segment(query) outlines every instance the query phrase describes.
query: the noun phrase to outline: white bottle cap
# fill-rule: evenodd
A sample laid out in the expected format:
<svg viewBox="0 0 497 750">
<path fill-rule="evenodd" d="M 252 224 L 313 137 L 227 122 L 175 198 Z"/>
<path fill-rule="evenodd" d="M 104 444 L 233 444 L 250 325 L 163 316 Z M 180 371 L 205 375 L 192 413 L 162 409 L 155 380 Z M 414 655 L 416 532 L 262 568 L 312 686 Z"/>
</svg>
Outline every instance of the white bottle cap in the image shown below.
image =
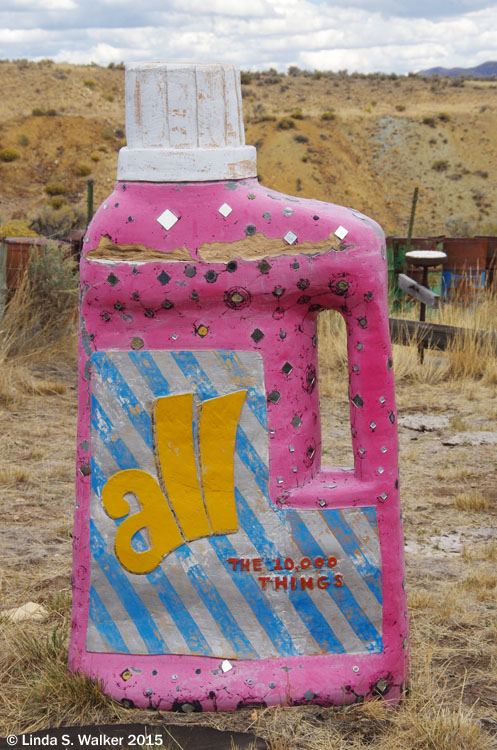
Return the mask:
<svg viewBox="0 0 497 750">
<path fill-rule="evenodd" d="M 125 88 L 127 146 L 119 151 L 117 180 L 157 182 L 202 181 L 248 178 L 256 176 L 256 148 L 245 144 L 239 71 L 232 65 L 213 63 L 170 63 L 152 62 L 127 65 Z"/>
</svg>

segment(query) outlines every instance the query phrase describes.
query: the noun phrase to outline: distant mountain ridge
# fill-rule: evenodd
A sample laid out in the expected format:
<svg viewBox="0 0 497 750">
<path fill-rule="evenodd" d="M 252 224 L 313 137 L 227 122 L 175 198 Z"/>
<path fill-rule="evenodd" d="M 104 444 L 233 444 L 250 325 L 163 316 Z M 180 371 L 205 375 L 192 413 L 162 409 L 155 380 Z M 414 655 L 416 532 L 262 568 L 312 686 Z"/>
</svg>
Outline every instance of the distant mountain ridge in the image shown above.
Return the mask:
<svg viewBox="0 0 497 750">
<path fill-rule="evenodd" d="M 487 61 L 477 66 L 469 68 L 461 68 L 457 67 L 453 68 L 434 67 L 426 70 L 419 71 L 418 74 L 429 75 L 437 74 L 442 76 L 451 77 L 456 77 L 468 75 L 479 77 L 484 77 L 497 76 L 497 61 Z"/>
</svg>

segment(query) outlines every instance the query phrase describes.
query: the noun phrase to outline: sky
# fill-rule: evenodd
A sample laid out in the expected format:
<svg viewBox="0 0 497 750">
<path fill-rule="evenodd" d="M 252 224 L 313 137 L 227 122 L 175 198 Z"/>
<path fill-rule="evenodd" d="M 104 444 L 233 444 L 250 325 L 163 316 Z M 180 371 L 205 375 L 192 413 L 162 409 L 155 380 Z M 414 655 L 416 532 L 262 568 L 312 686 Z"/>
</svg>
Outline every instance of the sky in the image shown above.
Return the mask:
<svg viewBox="0 0 497 750">
<path fill-rule="evenodd" d="M 311 70 L 344 70 L 367 73 L 380 71 L 404 74 L 436 66 L 451 67 L 470 67 L 489 60 L 497 60 L 497 3 L 482 0 L 353 0 L 338 2 L 331 0 L 0 0 L 0 58 L 37 60 L 47 58 L 60 62 L 107 65 L 111 62 L 162 61 L 194 62 L 219 61 L 233 63 L 244 70 L 266 70 L 272 67 L 283 73 L 292 65 Z"/>
</svg>

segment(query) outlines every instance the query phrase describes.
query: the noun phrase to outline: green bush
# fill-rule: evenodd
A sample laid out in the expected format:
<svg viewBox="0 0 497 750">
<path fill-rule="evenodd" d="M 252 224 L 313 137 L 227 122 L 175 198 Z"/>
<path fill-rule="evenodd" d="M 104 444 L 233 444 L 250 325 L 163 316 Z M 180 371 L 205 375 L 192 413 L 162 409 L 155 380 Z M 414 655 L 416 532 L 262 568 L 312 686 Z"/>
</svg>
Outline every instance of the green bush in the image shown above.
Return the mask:
<svg viewBox="0 0 497 750">
<path fill-rule="evenodd" d="M 307 143 L 309 140 L 310 139 L 306 136 L 302 134 L 299 133 L 294 135 L 294 140 L 299 143 Z"/>
<path fill-rule="evenodd" d="M 52 181 L 54 182 L 49 183 L 45 186 L 44 190 L 47 194 L 51 196 L 62 195 L 65 193 L 65 187 L 60 183 L 56 181 Z"/>
<path fill-rule="evenodd" d="M 330 110 L 323 112 L 320 118 L 321 120 L 326 121 L 330 121 L 334 120 L 336 116 L 335 113 Z"/>
<path fill-rule="evenodd" d="M 31 223 L 31 228 L 41 235 L 46 236 L 51 236 L 56 235 L 63 236 L 69 233 L 72 228 L 84 228 L 86 221 L 86 217 L 83 211 L 77 207 L 69 205 L 63 205 L 56 209 L 49 205 L 45 205 L 39 211 Z"/>
<path fill-rule="evenodd" d="M 51 197 L 49 201 L 49 205 L 56 210 L 61 208 L 63 206 L 68 204 L 68 201 L 64 196 L 60 195 L 56 195 Z"/>
<path fill-rule="evenodd" d="M 304 118 L 303 114 L 302 114 L 301 110 L 297 110 L 290 115 L 291 118 L 297 120 L 303 120 Z"/>
<path fill-rule="evenodd" d="M 26 135 L 22 134 L 20 136 L 19 134 L 18 141 L 19 145 L 24 146 L 30 145 L 28 144 L 30 143 L 29 139 Z"/>
<path fill-rule="evenodd" d="M 436 122 L 434 118 L 432 117 L 427 116 L 422 119 L 422 123 L 427 126 L 435 128 L 436 126 Z"/>
<path fill-rule="evenodd" d="M 32 109 L 32 116 L 44 116 L 46 111 L 39 107 L 36 107 Z"/>
<path fill-rule="evenodd" d="M 405 111 L 406 108 L 405 105 L 401 104 L 396 104 L 395 107 L 396 111 L 402 112 Z"/>
<path fill-rule="evenodd" d="M 445 112 L 441 112 L 438 116 L 438 119 L 443 122 L 447 122 L 450 120 L 450 116 L 446 113 Z"/>
<path fill-rule="evenodd" d="M 96 82 L 92 79 L 85 79 L 83 82 L 85 86 L 91 89 L 94 89 L 96 85 Z"/>
<path fill-rule="evenodd" d="M 277 125 L 278 129 L 284 130 L 288 129 L 292 129 L 296 128 L 295 123 L 292 119 L 288 118 L 284 118 L 279 121 Z"/>
<path fill-rule="evenodd" d="M 0 150 L 0 161 L 7 162 L 11 162 L 19 158 L 20 154 L 17 150 L 11 147 L 7 147 Z"/>
<path fill-rule="evenodd" d="M 84 162 L 80 162 L 75 166 L 73 170 L 73 174 L 78 177 L 82 177 L 90 175 L 92 170 L 90 166 Z"/>
<path fill-rule="evenodd" d="M 439 172 L 445 171 L 447 170 L 449 165 L 448 161 L 444 160 L 437 160 L 437 161 L 433 163 L 431 168 L 436 171 Z"/>
<path fill-rule="evenodd" d="M 65 324 L 70 313 L 76 310 L 78 285 L 75 260 L 70 256 L 68 246 L 60 246 L 55 243 L 49 243 L 40 250 L 36 249 L 31 250 L 28 274 L 31 290 L 31 300 L 33 307 L 37 311 L 36 320 L 37 327 L 44 330 L 46 334 L 54 338 L 60 335 L 58 330 L 61 324 Z"/>
<path fill-rule="evenodd" d="M 252 83 L 253 78 L 253 74 L 247 71 L 241 71 L 240 76 L 242 86 L 243 85 L 248 85 Z"/>
</svg>

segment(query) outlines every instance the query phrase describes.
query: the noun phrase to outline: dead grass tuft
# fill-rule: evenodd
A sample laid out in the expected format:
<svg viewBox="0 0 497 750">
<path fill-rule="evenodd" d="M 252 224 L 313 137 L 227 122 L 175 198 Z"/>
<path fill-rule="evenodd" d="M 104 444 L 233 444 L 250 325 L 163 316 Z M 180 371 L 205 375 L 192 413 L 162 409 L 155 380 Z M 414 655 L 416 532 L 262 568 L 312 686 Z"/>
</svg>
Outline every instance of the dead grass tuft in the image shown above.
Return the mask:
<svg viewBox="0 0 497 750">
<path fill-rule="evenodd" d="M 454 503 L 458 510 L 471 511 L 481 511 L 488 510 L 490 503 L 489 499 L 480 492 L 476 490 L 469 490 L 458 494 L 455 498 Z"/>
<path fill-rule="evenodd" d="M 0 468 L 0 486 L 12 486 L 24 482 L 28 480 L 29 474 L 24 468 L 16 466 L 4 466 Z"/>
</svg>

